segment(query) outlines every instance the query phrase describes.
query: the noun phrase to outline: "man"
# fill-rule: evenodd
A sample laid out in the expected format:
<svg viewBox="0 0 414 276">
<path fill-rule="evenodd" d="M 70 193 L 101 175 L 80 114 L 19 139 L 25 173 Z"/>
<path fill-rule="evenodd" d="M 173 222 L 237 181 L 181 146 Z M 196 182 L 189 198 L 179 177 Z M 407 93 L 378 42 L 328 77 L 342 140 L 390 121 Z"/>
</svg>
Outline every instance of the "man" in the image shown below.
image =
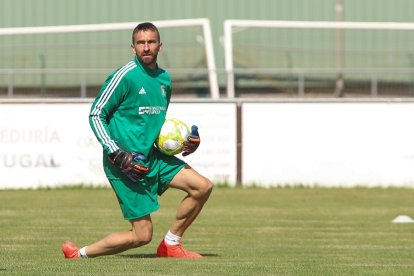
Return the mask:
<svg viewBox="0 0 414 276">
<path fill-rule="evenodd" d="M 133 30 L 131 47 L 135 56 L 133 60 L 117 70 L 108 77 L 92 106 L 89 119 L 92 130 L 103 147 L 105 173 L 116 195 L 125 219 L 131 222 L 132 230 L 113 233 L 103 239 L 79 249 L 74 243 L 67 241 L 62 245 L 62 250 L 66 258 L 84 258 L 115 254 L 147 244 L 152 240 L 153 226 L 150 214 L 159 208 L 157 197 L 170 187 L 179 189 L 187 193 L 177 210 L 176 218 L 157 250 L 157 256 L 162 257 L 193 258 L 202 258 L 200 254 L 182 248 L 181 238 L 202 209 L 212 190 L 212 183 L 206 178 L 198 173 L 183 161 L 175 156 L 164 155 L 154 147 L 154 142 L 164 122 L 171 95 L 171 80 L 169 74 L 158 66 L 157 57 L 162 45 L 158 29 L 151 23 L 141 23 Z M 193 131 L 184 146 L 183 156 L 193 153 L 201 142 L 197 131 Z"/>
</svg>

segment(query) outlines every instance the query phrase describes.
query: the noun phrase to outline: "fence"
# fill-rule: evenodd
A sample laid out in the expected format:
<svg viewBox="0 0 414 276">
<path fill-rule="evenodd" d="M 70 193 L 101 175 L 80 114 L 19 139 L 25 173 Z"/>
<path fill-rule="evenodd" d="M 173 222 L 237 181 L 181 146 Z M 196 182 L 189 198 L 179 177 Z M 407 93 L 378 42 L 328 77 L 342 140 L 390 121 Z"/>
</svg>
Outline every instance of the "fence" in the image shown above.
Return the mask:
<svg viewBox="0 0 414 276">
<path fill-rule="evenodd" d="M 0 83 L 4 83 L 0 88 L 0 98 L 66 98 L 70 97 L 77 98 L 84 98 L 95 97 L 106 77 L 114 68 L 102 69 L 71 69 L 57 68 L 55 69 L 0 69 Z M 271 69 L 255 68 L 249 69 L 234 69 L 236 90 L 235 97 L 334 97 L 336 86 L 336 68 L 275 68 Z M 345 96 L 358 97 L 392 97 L 401 98 L 414 96 L 414 68 L 343 68 L 344 83 L 343 92 Z M 210 97 L 207 69 L 182 69 L 168 69 L 172 76 L 174 84 L 174 97 L 201 97 L 206 98 Z M 225 71 L 221 69 L 216 71 L 219 78 L 225 78 Z M 347 75 L 358 75 L 360 79 L 347 79 Z M 226 92 L 223 86 L 221 96 L 225 98 Z M 399 74 L 399 80 L 393 80 L 392 76 Z M 70 81 L 70 85 L 64 84 Z"/>
<path fill-rule="evenodd" d="M 217 98 L 221 95 L 230 98 L 247 96 L 296 97 L 368 96 L 373 97 L 412 97 L 414 93 L 414 54 L 411 47 L 414 43 L 414 23 L 373 22 L 338 22 L 225 20 L 224 28 L 225 69 L 216 68 L 209 19 L 187 19 L 183 20 L 153 22 L 163 28 L 174 28 L 164 41 L 170 48 L 161 52 L 161 64 L 172 73 L 175 95 L 188 95 Z M 120 23 L 37 27 L 23 28 L 0 28 L 1 49 L 0 58 L 4 61 L 0 70 L 0 97 L 94 97 L 108 74 L 115 68 L 121 65 L 114 60 L 127 60 L 131 58 L 131 53 L 126 54 L 124 43 L 112 45 L 110 41 L 119 40 L 120 31 L 130 31 L 135 22 Z M 88 34 L 92 30 L 104 35 L 89 39 Z M 27 39 L 32 42 L 29 55 L 25 46 Z M 273 42 L 276 36 L 279 40 L 276 46 Z M 65 44 L 69 39 L 73 44 Z M 118 58 L 109 60 L 113 55 Z M 10 35 L 17 39 L 9 39 Z"/>
</svg>

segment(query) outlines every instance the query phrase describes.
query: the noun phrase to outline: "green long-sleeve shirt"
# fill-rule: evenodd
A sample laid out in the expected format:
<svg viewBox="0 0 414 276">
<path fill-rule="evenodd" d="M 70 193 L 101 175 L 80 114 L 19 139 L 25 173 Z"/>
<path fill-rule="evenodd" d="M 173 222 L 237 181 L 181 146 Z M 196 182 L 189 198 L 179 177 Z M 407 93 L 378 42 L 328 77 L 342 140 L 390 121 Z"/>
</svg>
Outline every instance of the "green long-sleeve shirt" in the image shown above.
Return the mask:
<svg viewBox="0 0 414 276">
<path fill-rule="evenodd" d="M 107 159 L 107 155 L 119 149 L 126 151 L 139 152 L 147 156 L 151 150 L 165 119 L 171 95 L 171 79 L 168 73 L 164 70 L 158 67 L 154 70 L 149 69 L 140 63 L 136 58 L 122 67 L 114 71 L 106 80 L 95 100 L 91 108 L 89 119 L 90 125 L 99 142 L 103 147 L 105 161 Z"/>
</svg>

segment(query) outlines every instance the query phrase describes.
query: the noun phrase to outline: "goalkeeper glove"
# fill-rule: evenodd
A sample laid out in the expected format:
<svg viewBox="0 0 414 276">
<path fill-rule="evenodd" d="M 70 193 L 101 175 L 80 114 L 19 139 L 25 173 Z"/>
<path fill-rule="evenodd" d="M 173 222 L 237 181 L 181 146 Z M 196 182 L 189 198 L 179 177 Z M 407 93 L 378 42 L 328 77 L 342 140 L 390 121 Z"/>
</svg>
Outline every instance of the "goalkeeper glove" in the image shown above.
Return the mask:
<svg viewBox="0 0 414 276">
<path fill-rule="evenodd" d="M 128 152 L 117 150 L 109 155 L 108 157 L 111 162 L 120 168 L 123 173 L 133 182 L 137 182 L 148 174 L 149 168 L 143 163 L 146 159 L 144 155 L 140 153 L 132 152 Z"/>
<path fill-rule="evenodd" d="M 182 156 L 186 156 L 196 151 L 199 146 L 201 141 L 200 138 L 198 131 L 198 127 L 194 125 L 191 128 L 191 132 L 189 136 L 187 137 L 187 141 L 184 142 L 183 152 Z"/>
</svg>

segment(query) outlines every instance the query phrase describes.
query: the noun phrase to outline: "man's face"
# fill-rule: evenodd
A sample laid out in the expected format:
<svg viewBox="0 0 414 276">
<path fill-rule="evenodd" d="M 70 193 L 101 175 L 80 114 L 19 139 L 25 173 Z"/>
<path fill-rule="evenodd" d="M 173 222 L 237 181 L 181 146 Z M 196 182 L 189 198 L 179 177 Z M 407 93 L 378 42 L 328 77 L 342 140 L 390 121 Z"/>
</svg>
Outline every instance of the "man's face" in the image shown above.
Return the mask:
<svg viewBox="0 0 414 276">
<path fill-rule="evenodd" d="M 132 45 L 133 51 L 139 61 L 140 61 L 149 68 L 154 69 L 156 68 L 157 56 L 162 44 L 159 40 L 156 32 L 151 30 L 144 31 L 140 31 L 134 34 L 134 44 Z"/>
</svg>

